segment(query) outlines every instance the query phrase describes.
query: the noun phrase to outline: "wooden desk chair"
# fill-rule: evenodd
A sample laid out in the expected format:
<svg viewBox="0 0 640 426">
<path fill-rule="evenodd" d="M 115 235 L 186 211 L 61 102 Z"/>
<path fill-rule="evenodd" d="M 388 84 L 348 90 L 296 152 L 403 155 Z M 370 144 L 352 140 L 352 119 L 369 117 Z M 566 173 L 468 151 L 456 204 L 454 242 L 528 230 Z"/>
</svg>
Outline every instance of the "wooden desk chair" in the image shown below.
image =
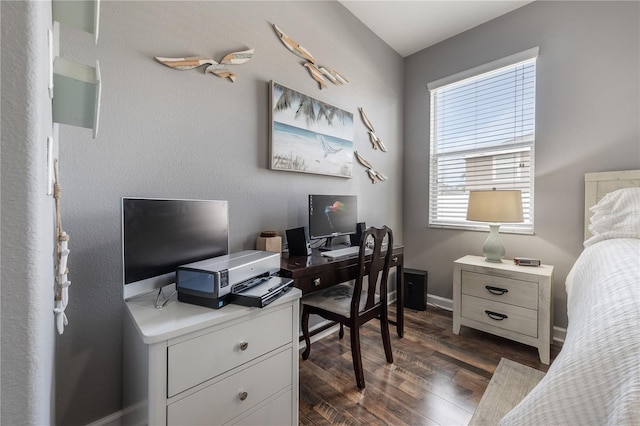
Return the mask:
<svg viewBox="0 0 640 426">
<path fill-rule="evenodd" d="M 379 229 L 372 227 L 363 232 L 360 243 L 358 263 L 359 267 L 359 272 L 354 284 L 343 283 L 308 295 L 302 298 L 303 311 L 302 316 L 302 327 L 306 348 L 302 355 L 303 360 L 308 359 L 310 352 L 309 318 L 310 314 L 317 314 L 324 318 L 340 323 L 339 339 L 343 337 L 343 326 L 350 327 L 350 336 L 352 356 L 357 385 L 358 389 L 365 389 L 365 384 L 361 354 L 359 329 L 361 325 L 375 318 L 379 318 L 384 349 L 387 362 L 393 363 L 388 323 L 387 290 L 387 284 L 392 253 L 393 241 L 392 230 L 385 226 Z M 368 237 L 372 237 L 374 243 L 371 260 L 367 265 L 365 251 Z M 387 247 L 386 254 L 382 258 L 382 243 L 387 236 Z M 375 293 L 379 281 L 379 294 Z"/>
</svg>

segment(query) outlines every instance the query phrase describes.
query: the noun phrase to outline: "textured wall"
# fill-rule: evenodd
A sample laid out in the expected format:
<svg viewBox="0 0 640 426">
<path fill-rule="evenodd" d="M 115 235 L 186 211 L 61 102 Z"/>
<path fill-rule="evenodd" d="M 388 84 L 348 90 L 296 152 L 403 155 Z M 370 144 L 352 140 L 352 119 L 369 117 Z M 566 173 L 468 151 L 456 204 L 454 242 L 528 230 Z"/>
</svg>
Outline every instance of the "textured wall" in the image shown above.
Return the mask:
<svg viewBox="0 0 640 426">
<path fill-rule="evenodd" d="M 429 270 L 429 292 L 447 298 L 452 298 L 452 261 L 466 254 L 479 254 L 487 233 L 428 228 L 429 95 L 426 83 L 535 46 L 540 47 L 537 71 L 535 174 L 535 235 L 503 235 L 508 257 L 520 256 L 541 258 L 543 262 L 555 265 L 555 326 L 567 327 L 564 281 L 571 266 L 581 251 L 583 238 L 584 172 L 635 169 L 640 168 L 640 136 L 638 119 L 640 112 L 639 66 L 640 62 L 640 3 L 603 1 L 585 2 L 542 2 L 538 1 L 408 57 L 405 62 L 405 89 L 404 220 L 407 266 Z"/>
<path fill-rule="evenodd" d="M 357 194 L 359 218 L 371 225 L 389 224 L 394 230 L 396 241 L 402 243 L 402 58 L 372 34 L 337 2 L 159 2 L 101 2 L 100 40 L 94 45 L 90 36 L 74 30 L 62 29 L 61 53 L 91 65 L 98 58 L 104 81 L 99 136 L 93 141 L 89 130 L 60 126 L 60 169 L 64 189 L 65 226 L 72 238 L 72 251 L 69 261 L 72 284 L 68 313 L 70 324 L 60 342 L 57 367 L 57 423 L 69 425 L 86 423 L 121 409 L 122 302 L 121 298 L 120 197 L 127 196 L 229 199 L 231 251 L 252 249 L 261 230 L 273 229 L 281 232 L 307 223 L 307 195 L 312 192 Z M 356 148 L 391 179 L 372 186 L 361 166 L 355 164 L 353 179 L 268 170 L 268 81 L 272 80 L 354 113 Z M 218 59 L 228 52 L 255 47 L 254 59 L 234 70 L 240 75 L 235 83 L 205 74 L 202 69 L 177 72 L 154 61 L 153 56 L 211 55 Z M 313 53 L 320 63 L 335 67 L 351 81 L 349 85 L 320 91 L 298 58 L 284 48 L 269 24 L 274 23 Z M 364 107 L 390 152 L 371 151 L 365 128 L 356 112 L 359 106 Z"/>
<path fill-rule="evenodd" d="M 2 65 L 1 88 L 2 129 L 1 174 L 2 183 L 1 216 L 2 285 L 1 290 L 1 388 L 2 404 L 0 422 L 4 424 L 51 424 L 53 419 L 54 357 L 55 336 L 53 323 L 54 255 L 53 200 L 47 193 L 46 149 L 48 136 L 52 136 L 51 103 L 48 94 L 48 68 L 47 31 L 51 26 L 51 9 L 47 2 L 1 2 L 1 57 Z"/>
</svg>

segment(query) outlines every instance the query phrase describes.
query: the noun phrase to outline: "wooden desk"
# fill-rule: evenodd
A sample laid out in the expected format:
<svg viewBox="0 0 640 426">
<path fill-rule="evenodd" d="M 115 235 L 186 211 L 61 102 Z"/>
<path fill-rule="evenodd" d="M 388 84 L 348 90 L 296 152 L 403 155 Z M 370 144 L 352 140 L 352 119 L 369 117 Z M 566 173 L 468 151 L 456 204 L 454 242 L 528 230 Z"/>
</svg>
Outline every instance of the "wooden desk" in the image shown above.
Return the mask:
<svg viewBox="0 0 640 426">
<path fill-rule="evenodd" d="M 280 276 L 294 279 L 294 286 L 302 290 L 303 295 L 357 278 L 357 257 L 335 260 L 320 255 L 319 249 L 314 249 L 311 256 L 291 256 L 287 253 L 282 253 Z M 403 246 L 394 246 L 391 267 L 396 267 L 396 321 L 389 321 L 397 326 L 397 334 L 402 338 L 404 330 L 404 297 Z"/>
</svg>

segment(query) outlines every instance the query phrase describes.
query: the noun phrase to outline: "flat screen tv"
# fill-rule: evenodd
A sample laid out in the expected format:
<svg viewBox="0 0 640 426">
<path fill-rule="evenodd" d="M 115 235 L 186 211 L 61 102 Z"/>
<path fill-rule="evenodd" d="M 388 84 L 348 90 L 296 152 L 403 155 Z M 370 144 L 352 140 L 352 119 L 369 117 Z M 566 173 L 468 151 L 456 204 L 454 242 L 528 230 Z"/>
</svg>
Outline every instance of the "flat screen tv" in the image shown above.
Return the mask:
<svg viewBox="0 0 640 426">
<path fill-rule="evenodd" d="M 125 300 L 158 289 L 175 282 L 175 272 L 178 266 L 205 259 L 229 254 L 229 222 L 227 201 L 212 200 L 159 199 L 122 197 L 121 213 L 122 223 L 121 229 L 123 277 L 123 296 Z"/>
<path fill-rule="evenodd" d="M 327 238 L 326 248 L 331 246 L 331 238 L 355 233 L 357 224 L 357 196 L 353 195 L 309 195 L 309 235 L 310 239 L 314 239 Z"/>
</svg>

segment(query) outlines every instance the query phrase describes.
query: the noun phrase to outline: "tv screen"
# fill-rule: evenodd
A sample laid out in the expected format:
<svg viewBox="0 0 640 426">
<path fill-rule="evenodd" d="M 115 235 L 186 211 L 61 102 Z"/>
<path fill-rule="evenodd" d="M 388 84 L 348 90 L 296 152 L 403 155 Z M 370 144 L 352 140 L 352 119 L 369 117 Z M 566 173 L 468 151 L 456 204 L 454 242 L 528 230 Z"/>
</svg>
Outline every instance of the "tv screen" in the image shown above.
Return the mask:
<svg viewBox="0 0 640 426">
<path fill-rule="evenodd" d="M 125 300 L 175 282 L 175 270 L 181 265 L 209 258 L 228 254 L 229 235 L 228 202 L 216 200 L 192 200 L 135 198 L 123 197 L 122 202 L 122 252 L 123 274 L 123 296 Z"/>
<path fill-rule="evenodd" d="M 357 222 L 357 197 L 354 195 L 309 195 L 309 235 L 311 239 L 315 239 L 345 235 L 351 234 L 355 233 Z"/>
</svg>

